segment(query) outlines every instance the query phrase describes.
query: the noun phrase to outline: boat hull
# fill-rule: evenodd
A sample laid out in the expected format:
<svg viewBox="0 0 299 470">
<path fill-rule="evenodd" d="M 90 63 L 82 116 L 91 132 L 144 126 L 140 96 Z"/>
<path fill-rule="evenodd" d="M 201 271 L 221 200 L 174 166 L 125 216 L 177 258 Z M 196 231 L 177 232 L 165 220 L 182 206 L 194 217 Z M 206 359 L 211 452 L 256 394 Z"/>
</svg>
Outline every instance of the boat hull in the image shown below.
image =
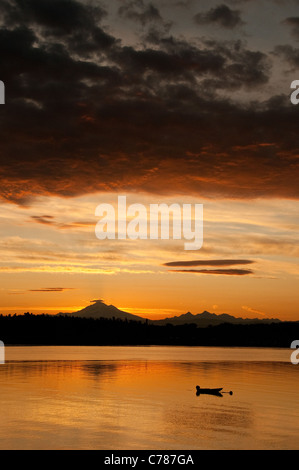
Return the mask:
<svg viewBox="0 0 299 470">
<path fill-rule="evenodd" d="M 196 388 L 197 392 L 197 395 L 205 394 L 210 395 L 221 395 L 221 390 L 222 392 L 223 388 L 207 389 L 203 389 L 197 386 Z"/>
</svg>

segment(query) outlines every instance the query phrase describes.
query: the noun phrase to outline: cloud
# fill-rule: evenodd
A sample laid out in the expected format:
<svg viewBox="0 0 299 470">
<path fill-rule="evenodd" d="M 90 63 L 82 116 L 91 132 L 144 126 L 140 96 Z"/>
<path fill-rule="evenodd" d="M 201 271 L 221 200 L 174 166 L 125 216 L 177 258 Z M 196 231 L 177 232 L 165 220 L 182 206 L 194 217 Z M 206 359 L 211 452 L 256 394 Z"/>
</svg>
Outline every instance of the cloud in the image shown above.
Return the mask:
<svg viewBox="0 0 299 470">
<path fill-rule="evenodd" d="M 55 220 L 55 217 L 48 215 L 44 215 L 40 216 L 31 216 L 31 219 L 35 222 L 39 224 L 46 225 L 50 225 L 58 229 L 64 230 L 67 229 L 72 229 L 77 230 L 83 228 L 95 227 L 93 226 L 95 225 L 94 221 L 86 221 L 80 220 L 72 222 L 67 223 L 65 222 L 59 222 Z"/>
<path fill-rule="evenodd" d="M 54 217 L 52 216 L 46 215 L 42 215 L 44 216 L 31 216 L 31 218 L 36 222 L 45 225 L 51 225 L 56 223 L 53 221 Z"/>
<path fill-rule="evenodd" d="M 72 288 L 66 288 L 56 287 L 54 288 L 50 288 L 32 289 L 27 291 L 30 292 L 44 292 L 48 293 L 55 292 L 63 292 L 71 290 L 75 290 Z"/>
<path fill-rule="evenodd" d="M 248 312 L 263 316 L 263 317 L 267 316 L 265 312 L 262 312 L 260 311 L 247 306 L 242 306 L 242 309 Z"/>
<path fill-rule="evenodd" d="M 236 28 L 236 27 L 244 24 L 241 18 L 239 10 L 234 10 L 230 9 L 227 5 L 222 4 L 214 8 L 212 8 L 208 11 L 204 13 L 199 13 L 194 16 L 194 21 L 199 25 L 207 24 L 216 25 L 214 24 L 221 26 L 225 28 L 232 29 Z"/>
<path fill-rule="evenodd" d="M 101 21 L 104 16 L 106 16 L 106 11 L 101 7 L 88 4 L 83 5 L 80 1 L 72 0 L 16 0 L 12 1 L 2 0 L 1 10 L 8 25 L 23 24 L 32 24 L 44 27 L 48 34 L 52 34 L 56 36 L 63 36 L 73 34 L 79 31 L 85 31 L 94 27 L 95 23 Z"/>
<path fill-rule="evenodd" d="M 104 25 L 106 11 L 78 1 L 3 0 L 1 6 L 4 20 L 0 30 L 1 78 L 6 84 L 7 96 L 5 111 L 0 117 L 1 152 L 0 157 L 0 196 L 3 200 L 25 205 L 36 195 L 69 197 L 101 191 L 134 192 L 142 191 L 166 195 L 190 193 L 199 197 L 246 198 L 281 197 L 297 199 L 299 195 L 296 111 L 287 98 L 276 97 L 262 103 L 232 101 L 232 91 L 244 93 L 250 90 L 263 90 L 269 81 L 271 66 L 269 57 L 262 52 L 249 49 L 244 42 L 210 40 L 194 41 L 150 29 L 143 44 L 125 45 Z M 50 225 L 51 220 L 36 215 L 36 222 Z M 62 13 L 69 5 L 70 17 Z M 145 4 L 139 2 L 139 11 L 144 11 Z"/>
<path fill-rule="evenodd" d="M 171 267 L 180 267 L 201 266 L 224 266 L 245 265 L 254 263 L 254 261 L 248 260 L 196 260 L 194 261 L 189 261 L 173 262 L 165 263 L 164 266 Z"/>
<path fill-rule="evenodd" d="M 144 4 L 143 0 L 125 0 L 122 5 L 119 9 L 118 12 L 120 16 L 139 22 L 144 26 L 150 22 L 163 22 L 161 15 L 157 7 L 150 3 L 146 5 Z"/>
<path fill-rule="evenodd" d="M 242 276 L 246 275 L 253 274 L 253 270 L 233 269 L 228 269 L 208 270 L 204 269 L 202 270 L 172 270 L 168 272 L 172 272 L 181 273 L 202 274 L 222 275 L 237 276 Z"/>
<path fill-rule="evenodd" d="M 286 24 L 287 26 L 291 27 L 291 31 L 293 36 L 298 40 L 299 40 L 299 17 L 287 17 L 282 23 L 282 24 Z"/>
<path fill-rule="evenodd" d="M 285 61 L 289 63 L 293 69 L 294 70 L 298 68 L 299 66 L 299 48 L 294 48 L 293 46 L 289 45 L 280 45 L 275 47 L 274 51 L 274 55 L 276 55 L 282 57 Z"/>
</svg>

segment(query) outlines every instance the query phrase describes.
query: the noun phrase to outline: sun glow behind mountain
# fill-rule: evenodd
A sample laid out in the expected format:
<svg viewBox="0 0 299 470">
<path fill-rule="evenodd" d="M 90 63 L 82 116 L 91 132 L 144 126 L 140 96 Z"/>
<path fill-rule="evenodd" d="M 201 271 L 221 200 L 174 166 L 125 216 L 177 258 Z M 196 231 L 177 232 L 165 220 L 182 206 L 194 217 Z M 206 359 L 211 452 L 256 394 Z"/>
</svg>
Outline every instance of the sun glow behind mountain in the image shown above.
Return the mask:
<svg viewBox="0 0 299 470">
<path fill-rule="evenodd" d="M 131 313 L 158 319 L 191 311 L 225 312 L 237 316 L 296 320 L 298 316 L 298 227 L 298 108 L 290 103 L 290 85 L 298 68 L 297 2 L 271 2 L 271 16 L 266 2 L 231 2 L 224 8 L 215 1 L 189 2 L 121 2 L 114 0 L 93 4 L 87 1 L 47 2 L 10 0 L 1 2 L 0 48 L 3 61 L 0 77 L 6 84 L 6 104 L 1 106 L 0 269 L 0 311 L 5 314 L 29 311 L 36 313 L 72 312 L 84 308 L 92 298 L 103 298 Z M 204 204 L 204 243 L 202 250 L 186 253 L 180 240 L 98 240 L 95 236 L 95 208 L 102 203 L 116 204 L 118 195 L 126 195 L 130 204 Z"/>
<path fill-rule="evenodd" d="M 72 199 L 50 198 L 38 198 L 32 206 L 26 208 L 4 204 L 0 205 L 1 227 L 1 251 L 0 274 L 2 282 L 1 289 L 1 313 L 22 313 L 29 310 L 35 313 L 54 313 L 79 310 L 88 304 L 90 298 L 100 296 L 134 314 L 157 319 L 184 313 L 188 310 L 226 312 L 236 316 L 271 317 L 294 320 L 297 314 L 297 288 L 298 266 L 295 261 L 299 253 L 295 242 L 296 234 L 296 204 L 290 201 L 256 201 L 253 206 L 251 202 L 204 201 L 204 246 L 200 251 L 190 253 L 184 251 L 182 241 L 176 240 L 114 240 L 98 241 L 94 233 L 97 218 L 92 213 L 98 202 L 116 202 L 116 194 L 110 193 Z M 162 198 L 144 195 L 138 199 L 144 203 L 159 202 Z M 164 201 L 170 203 L 179 198 L 163 197 Z M 136 197 L 130 196 L 130 202 L 136 202 Z M 190 200 L 191 196 L 178 201 Z"/>
</svg>

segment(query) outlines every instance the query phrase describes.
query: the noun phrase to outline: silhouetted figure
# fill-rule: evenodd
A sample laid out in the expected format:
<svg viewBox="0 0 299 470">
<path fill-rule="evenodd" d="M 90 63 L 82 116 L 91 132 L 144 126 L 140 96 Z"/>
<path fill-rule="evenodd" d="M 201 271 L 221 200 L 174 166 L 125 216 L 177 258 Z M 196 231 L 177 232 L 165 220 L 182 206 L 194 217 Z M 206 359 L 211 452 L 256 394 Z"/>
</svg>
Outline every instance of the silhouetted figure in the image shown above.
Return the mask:
<svg viewBox="0 0 299 470">
<path fill-rule="evenodd" d="M 196 395 L 199 396 L 203 394 L 207 395 L 211 395 L 220 397 L 224 397 L 223 396 L 220 392 L 222 391 L 222 388 L 212 389 L 203 389 L 199 387 L 201 386 L 196 386 Z"/>
<path fill-rule="evenodd" d="M 233 393 L 232 391 L 228 392 L 222 392 L 223 388 L 209 389 L 203 389 L 199 386 L 197 384 L 196 389 L 196 395 L 199 396 L 202 394 L 209 395 L 217 396 L 219 397 L 223 397 L 223 394 L 226 393 L 233 395 Z"/>
</svg>

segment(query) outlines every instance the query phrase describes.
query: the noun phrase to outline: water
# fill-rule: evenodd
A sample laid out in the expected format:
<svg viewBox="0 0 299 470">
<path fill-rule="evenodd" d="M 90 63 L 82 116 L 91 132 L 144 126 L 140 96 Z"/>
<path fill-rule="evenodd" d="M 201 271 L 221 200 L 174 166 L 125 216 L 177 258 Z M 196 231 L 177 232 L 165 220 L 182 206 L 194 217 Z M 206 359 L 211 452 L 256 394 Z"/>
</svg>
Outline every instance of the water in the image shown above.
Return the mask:
<svg viewBox="0 0 299 470">
<path fill-rule="evenodd" d="M 298 449 L 299 421 L 299 366 L 290 364 L 290 350 L 221 348 L 137 347 L 6 347 L 6 364 L 0 366 L 1 414 L 0 449 L 68 449 L 147 450 L 242 449 Z M 234 392 L 233 396 L 226 394 L 221 397 L 204 395 L 196 396 L 195 385 L 203 387 L 223 387 Z"/>
</svg>

